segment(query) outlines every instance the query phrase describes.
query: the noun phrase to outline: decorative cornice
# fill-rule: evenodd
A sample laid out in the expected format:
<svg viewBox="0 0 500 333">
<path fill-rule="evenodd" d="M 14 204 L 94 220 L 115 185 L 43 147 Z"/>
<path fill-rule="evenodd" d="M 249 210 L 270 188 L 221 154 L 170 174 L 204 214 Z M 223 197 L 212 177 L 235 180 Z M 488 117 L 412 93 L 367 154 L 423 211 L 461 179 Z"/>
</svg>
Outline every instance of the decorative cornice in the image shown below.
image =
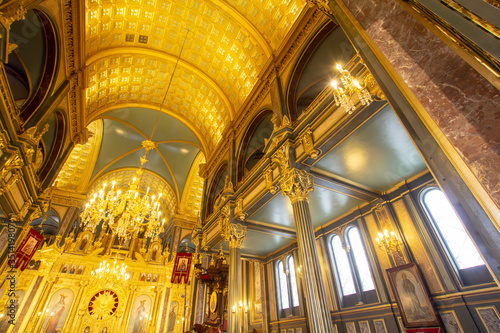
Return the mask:
<svg viewBox="0 0 500 333">
<path fill-rule="evenodd" d="M 70 85 L 69 94 L 69 113 L 71 133 L 71 138 L 74 143 L 84 143 L 88 140 L 88 135 L 85 128 L 85 124 L 80 124 L 78 114 L 78 96 L 77 92 L 78 88 L 78 82 L 80 74 L 79 64 L 79 29 L 74 29 L 75 22 L 79 19 L 72 14 L 78 13 L 78 2 L 71 0 L 65 0 L 62 5 L 63 17 L 63 25 L 66 59 L 66 69 Z M 83 127 L 82 133 L 78 130 Z"/>
</svg>

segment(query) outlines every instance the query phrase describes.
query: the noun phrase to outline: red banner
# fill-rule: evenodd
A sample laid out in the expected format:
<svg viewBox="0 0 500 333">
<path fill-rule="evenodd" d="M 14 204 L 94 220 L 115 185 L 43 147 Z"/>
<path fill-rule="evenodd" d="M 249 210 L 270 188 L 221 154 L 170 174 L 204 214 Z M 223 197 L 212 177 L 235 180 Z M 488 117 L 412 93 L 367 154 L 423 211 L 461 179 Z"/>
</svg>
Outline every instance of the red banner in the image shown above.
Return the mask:
<svg viewBox="0 0 500 333">
<path fill-rule="evenodd" d="M 188 283 L 190 268 L 191 268 L 192 254 L 190 253 L 177 253 L 174 265 L 174 267 L 171 279 L 171 283 L 181 283 L 182 278 L 184 278 L 184 283 Z"/>
<path fill-rule="evenodd" d="M 24 240 L 21 243 L 17 249 L 15 255 L 16 255 L 15 260 L 15 268 L 20 268 L 21 271 L 24 271 L 33 256 L 41 243 L 43 241 L 44 237 L 35 230 L 31 228 Z"/>
</svg>

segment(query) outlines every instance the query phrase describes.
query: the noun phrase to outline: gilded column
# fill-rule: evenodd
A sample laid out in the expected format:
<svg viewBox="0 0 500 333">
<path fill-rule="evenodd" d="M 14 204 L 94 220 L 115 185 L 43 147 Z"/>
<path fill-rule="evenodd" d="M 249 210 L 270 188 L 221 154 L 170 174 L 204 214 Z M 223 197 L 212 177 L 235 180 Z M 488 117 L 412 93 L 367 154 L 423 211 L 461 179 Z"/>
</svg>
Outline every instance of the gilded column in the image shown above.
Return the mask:
<svg viewBox="0 0 500 333">
<path fill-rule="evenodd" d="M 229 243 L 230 252 L 229 273 L 229 291 L 228 314 L 228 332 L 233 333 L 237 333 L 242 332 L 242 313 L 243 309 L 239 307 L 239 303 L 242 299 L 241 294 L 241 283 L 242 279 L 241 272 L 241 247 L 243 242 L 246 237 L 246 226 L 240 223 L 232 223 L 226 226 L 225 238 Z M 234 308 L 236 312 L 232 312 Z"/>
<path fill-rule="evenodd" d="M 314 190 L 313 177 L 305 171 L 293 168 L 290 168 L 285 170 L 281 183 L 282 193 L 290 198 L 293 209 L 293 213 L 295 222 L 298 248 L 303 266 L 303 272 L 302 279 L 304 283 L 307 312 L 309 328 L 311 332 L 316 333 L 333 332 L 333 327 L 327 301 L 326 292 L 320 265 L 318 248 L 317 248 L 313 226 L 312 225 L 308 199 L 309 192 Z"/>
<path fill-rule="evenodd" d="M 58 281 L 58 277 L 48 277 L 47 280 L 47 284 L 46 284 L 41 298 L 39 302 L 38 301 L 38 306 L 34 314 L 33 320 L 34 324 L 32 332 L 40 332 L 42 328 L 43 322 L 46 314 L 44 314 L 45 310 L 45 306 L 47 302 L 49 296 L 54 285 Z"/>
<path fill-rule="evenodd" d="M 68 318 L 68 322 L 72 322 L 75 324 L 77 323 L 77 315 L 78 309 L 80 306 L 81 300 L 83 296 L 84 292 L 85 289 L 89 282 L 90 281 L 81 280 L 79 281 L 80 287 L 73 303 L 74 303 L 73 309 L 71 313 L 69 314 Z M 79 328 L 75 325 L 73 325 L 73 330 L 75 330 Z"/>
<path fill-rule="evenodd" d="M 127 324 L 128 324 L 126 320 L 128 317 L 128 313 L 129 313 L 132 306 L 133 300 L 134 302 L 133 296 L 134 298 L 134 293 L 137 288 L 137 286 L 133 285 L 129 285 L 129 296 L 127 301 L 126 306 L 124 313 L 123 317 L 122 315 L 122 320 L 121 327 L 124 332 L 127 330 Z"/>
<path fill-rule="evenodd" d="M 152 333 L 154 332 L 158 332 L 157 321 L 158 323 L 158 315 L 160 312 L 160 308 L 162 296 L 163 288 L 162 286 L 155 286 L 155 301 L 154 306 L 152 310 L 153 314 L 153 319 L 152 317 L 151 323 L 148 328 L 148 331 Z"/>
</svg>

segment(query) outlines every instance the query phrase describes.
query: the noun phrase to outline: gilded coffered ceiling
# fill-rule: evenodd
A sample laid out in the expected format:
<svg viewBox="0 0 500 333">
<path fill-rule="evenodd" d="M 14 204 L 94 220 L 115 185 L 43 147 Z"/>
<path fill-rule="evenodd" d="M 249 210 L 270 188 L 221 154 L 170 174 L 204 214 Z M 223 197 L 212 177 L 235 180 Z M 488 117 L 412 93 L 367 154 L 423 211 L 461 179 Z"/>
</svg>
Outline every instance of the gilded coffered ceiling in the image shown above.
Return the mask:
<svg viewBox="0 0 500 333">
<path fill-rule="evenodd" d="M 198 136 L 208 150 L 213 149 L 220 139 L 223 131 L 243 103 L 258 80 L 259 74 L 279 46 L 304 7 L 305 0 L 278 0 L 256 1 L 241 0 L 185 1 L 143 0 L 86 0 L 86 25 L 85 52 L 87 71 L 87 109 L 91 120 L 118 104 L 130 103 L 159 110 L 173 71 L 174 65 L 182 48 L 182 54 L 168 94 L 163 103 L 162 110 L 185 122 Z"/>
</svg>

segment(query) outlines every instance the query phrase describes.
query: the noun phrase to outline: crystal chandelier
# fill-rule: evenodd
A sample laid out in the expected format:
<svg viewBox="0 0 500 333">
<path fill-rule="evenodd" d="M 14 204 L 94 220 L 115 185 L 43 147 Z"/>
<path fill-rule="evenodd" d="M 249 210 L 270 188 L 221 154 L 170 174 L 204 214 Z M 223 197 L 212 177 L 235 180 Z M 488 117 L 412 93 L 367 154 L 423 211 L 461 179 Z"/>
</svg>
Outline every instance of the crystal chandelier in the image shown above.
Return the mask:
<svg viewBox="0 0 500 333">
<path fill-rule="evenodd" d="M 113 181 L 110 189 L 106 189 L 107 185 L 105 182 L 103 188 L 92 195 L 90 200 L 86 205 L 80 216 L 84 229 L 94 232 L 97 226 L 102 222 L 110 228 L 114 235 L 116 235 L 121 243 L 144 231 L 144 237 L 154 239 L 162 232 L 165 223 L 165 219 L 161 219 L 160 200 L 163 194 L 159 193 L 158 197 L 149 195 L 149 186 L 145 194 L 139 192 L 141 177 L 143 173 L 143 167 L 148 162 L 147 158 L 150 150 L 156 149 L 157 143 L 152 140 L 163 106 L 169 90 L 186 41 L 189 30 L 187 30 L 182 47 L 179 53 L 168 85 L 149 139 L 142 142 L 142 145 L 145 149 L 145 154 L 140 159 L 141 166 L 136 172 L 137 176 L 132 179 L 128 184 L 128 189 L 124 191 L 114 189 L 116 181 Z"/>
<path fill-rule="evenodd" d="M 122 284 L 126 282 L 131 277 L 127 273 L 127 265 L 123 264 L 120 265 L 115 261 L 112 266 L 105 261 L 100 263 L 99 267 L 92 271 L 91 275 L 95 282 L 99 283 L 100 285 L 113 284 L 121 283 Z"/>
<path fill-rule="evenodd" d="M 144 155 L 140 160 L 142 165 L 136 172 L 136 176 L 130 181 L 126 190 L 115 190 L 116 181 L 113 181 L 111 188 L 107 189 L 107 184 L 104 183 L 103 188 L 93 195 L 81 214 L 81 221 L 85 229 L 94 232 L 97 226 L 101 221 L 108 226 L 119 239 L 121 243 L 142 231 L 145 231 L 145 237 L 149 237 L 153 238 L 161 232 L 166 219 L 161 220 L 160 200 L 163 194 L 159 193 L 158 197 L 155 195 L 150 196 L 148 188 L 145 194 L 139 193 L 139 187 L 140 179 L 143 173 L 143 167 L 147 160 L 148 152 L 156 146 L 154 142 L 146 139 L 142 144 L 146 151 Z"/>
<path fill-rule="evenodd" d="M 337 63 L 336 67 L 340 74 L 341 87 L 335 79 L 331 83 L 333 90 L 333 94 L 336 104 L 343 107 L 347 113 L 351 114 L 356 108 L 352 100 L 353 95 L 357 93 L 359 101 L 362 105 L 366 105 L 370 104 L 373 100 L 366 86 L 361 86 L 358 80 L 352 77 L 348 70 L 343 69 L 341 65 Z"/>
</svg>

